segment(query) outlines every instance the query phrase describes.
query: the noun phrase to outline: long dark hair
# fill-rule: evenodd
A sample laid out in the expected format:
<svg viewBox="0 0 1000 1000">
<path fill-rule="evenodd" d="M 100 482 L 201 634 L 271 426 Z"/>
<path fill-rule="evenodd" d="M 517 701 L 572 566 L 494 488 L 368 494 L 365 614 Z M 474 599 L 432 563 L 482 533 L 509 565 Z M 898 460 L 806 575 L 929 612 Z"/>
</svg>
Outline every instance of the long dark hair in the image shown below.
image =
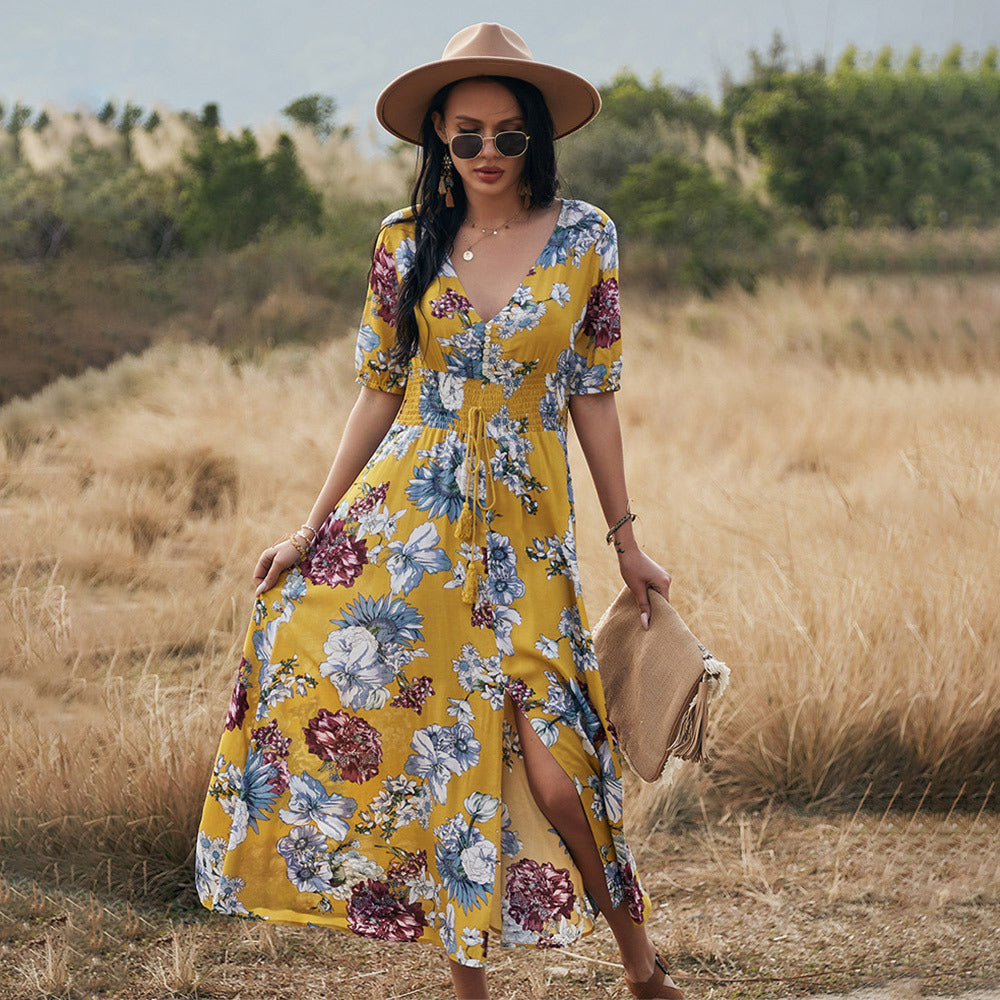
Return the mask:
<svg viewBox="0 0 1000 1000">
<path fill-rule="evenodd" d="M 460 177 L 453 171 L 453 209 L 445 206 L 445 196 L 438 192 L 444 154 L 447 148 L 437 134 L 432 118 L 434 111 L 442 113 L 448 96 L 458 81 L 444 86 L 432 99 L 422 124 L 422 145 L 417 176 L 410 196 L 415 223 L 415 252 L 412 264 L 402 282 L 397 300 L 396 342 L 391 352 L 394 361 L 405 365 L 418 352 L 418 331 L 416 311 L 424 294 L 439 272 L 453 244 L 466 212 L 467 200 Z M 501 76 L 482 77 L 494 81 L 509 89 L 518 103 L 525 125 L 525 130 L 531 137 L 525 156 L 523 178 L 530 186 L 532 206 L 547 207 L 553 202 L 557 188 L 552 118 L 540 90 L 532 84 L 516 78 Z"/>
</svg>

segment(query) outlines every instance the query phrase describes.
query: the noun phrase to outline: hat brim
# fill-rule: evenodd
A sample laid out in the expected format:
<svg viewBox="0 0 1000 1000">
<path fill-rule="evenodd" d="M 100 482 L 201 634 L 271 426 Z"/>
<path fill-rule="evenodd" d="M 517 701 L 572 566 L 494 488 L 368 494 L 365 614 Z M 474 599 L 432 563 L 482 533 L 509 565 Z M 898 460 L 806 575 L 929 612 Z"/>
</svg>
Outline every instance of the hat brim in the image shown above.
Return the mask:
<svg viewBox="0 0 1000 1000">
<path fill-rule="evenodd" d="M 525 59 L 506 57 L 462 57 L 441 60 L 418 67 L 399 76 L 382 91 L 376 103 L 376 116 L 381 125 L 394 136 L 416 145 L 422 144 L 421 127 L 432 98 L 445 85 L 467 78 L 481 76 L 510 76 L 532 83 L 541 91 L 553 120 L 554 138 L 559 139 L 583 127 L 597 115 L 601 106 L 600 94 L 595 87 L 582 77 L 562 68 Z"/>
</svg>

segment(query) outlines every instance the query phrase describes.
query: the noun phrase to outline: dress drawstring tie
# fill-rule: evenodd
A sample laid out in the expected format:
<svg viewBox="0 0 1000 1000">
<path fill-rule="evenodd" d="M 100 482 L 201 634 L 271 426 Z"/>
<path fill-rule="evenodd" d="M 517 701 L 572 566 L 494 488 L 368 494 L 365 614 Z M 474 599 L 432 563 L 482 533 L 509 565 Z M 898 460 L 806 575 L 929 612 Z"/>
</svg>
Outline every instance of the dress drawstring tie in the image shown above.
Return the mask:
<svg viewBox="0 0 1000 1000">
<path fill-rule="evenodd" d="M 463 465 L 465 476 L 465 497 L 458 525 L 459 540 L 470 543 L 470 553 L 467 561 L 465 578 L 462 589 L 462 600 L 469 605 L 475 605 L 478 599 L 478 584 L 483 575 L 483 551 L 486 541 L 486 513 L 494 508 L 495 490 L 487 456 L 486 425 L 484 413 L 481 407 L 473 406 L 468 410 L 466 428 L 466 453 Z M 488 504 L 480 501 L 481 475 L 485 475 L 484 491 Z"/>
</svg>

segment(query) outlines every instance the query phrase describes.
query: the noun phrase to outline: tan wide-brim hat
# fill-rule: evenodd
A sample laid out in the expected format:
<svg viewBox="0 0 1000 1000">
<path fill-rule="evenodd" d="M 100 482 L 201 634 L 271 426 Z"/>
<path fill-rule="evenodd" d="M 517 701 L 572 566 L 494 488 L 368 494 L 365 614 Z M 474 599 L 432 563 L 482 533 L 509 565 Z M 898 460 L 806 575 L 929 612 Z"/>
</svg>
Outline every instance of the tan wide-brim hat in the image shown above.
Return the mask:
<svg viewBox="0 0 1000 1000">
<path fill-rule="evenodd" d="M 591 121 L 601 109 L 601 99 L 598 90 L 585 79 L 565 69 L 536 61 L 524 41 L 515 31 L 496 23 L 480 23 L 462 29 L 449 40 L 440 60 L 422 65 L 399 76 L 382 91 L 376 103 L 376 117 L 390 133 L 410 143 L 421 145 L 421 127 L 433 96 L 445 85 L 465 78 L 487 75 L 511 76 L 532 83 L 541 91 L 553 120 L 554 138 L 558 139 L 575 131 Z"/>
</svg>

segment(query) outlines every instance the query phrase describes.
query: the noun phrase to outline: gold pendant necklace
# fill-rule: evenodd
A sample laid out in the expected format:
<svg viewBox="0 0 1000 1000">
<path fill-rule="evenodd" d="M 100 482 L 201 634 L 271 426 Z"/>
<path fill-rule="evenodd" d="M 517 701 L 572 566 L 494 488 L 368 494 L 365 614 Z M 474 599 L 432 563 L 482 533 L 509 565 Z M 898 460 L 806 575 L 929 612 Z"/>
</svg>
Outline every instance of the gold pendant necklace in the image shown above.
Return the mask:
<svg viewBox="0 0 1000 1000">
<path fill-rule="evenodd" d="M 522 214 L 523 209 L 519 209 L 518 212 L 504 223 L 496 228 L 492 229 L 488 227 L 476 227 L 484 234 L 467 247 L 462 256 L 465 261 L 472 261 L 474 258 L 473 248 L 487 236 L 497 236 L 500 231 L 508 229 L 513 222 Z"/>
</svg>

